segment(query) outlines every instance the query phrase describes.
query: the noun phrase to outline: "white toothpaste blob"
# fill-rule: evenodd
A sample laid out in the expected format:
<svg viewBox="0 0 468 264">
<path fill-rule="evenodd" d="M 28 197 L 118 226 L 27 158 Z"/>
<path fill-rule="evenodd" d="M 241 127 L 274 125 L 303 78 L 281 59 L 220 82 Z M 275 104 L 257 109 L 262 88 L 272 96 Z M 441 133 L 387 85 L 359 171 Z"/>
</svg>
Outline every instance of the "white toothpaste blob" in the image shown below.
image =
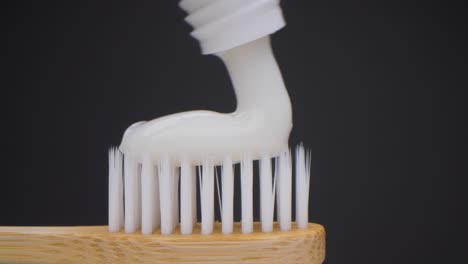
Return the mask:
<svg viewBox="0 0 468 264">
<path fill-rule="evenodd" d="M 139 162 L 148 157 L 154 162 L 167 157 L 176 162 L 189 159 L 192 164 L 198 164 L 209 157 L 216 164 L 222 164 L 225 157 L 230 156 L 234 162 L 239 161 L 247 153 L 257 160 L 266 155 L 272 157 L 277 156 L 288 147 L 288 140 L 292 125 L 292 113 L 290 100 L 279 69 L 271 49 L 269 35 L 284 26 L 284 21 L 277 1 L 259 0 L 184 0 L 179 5 L 190 13 L 186 20 L 194 26 L 193 36 L 199 39 L 204 54 L 214 53 L 222 59 L 229 73 L 234 88 L 237 101 L 237 107 L 235 112 L 227 114 L 204 110 L 184 112 L 166 116 L 149 121 L 135 123 L 126 130 L 119 148 L 126 155 Z"/>
</svg>

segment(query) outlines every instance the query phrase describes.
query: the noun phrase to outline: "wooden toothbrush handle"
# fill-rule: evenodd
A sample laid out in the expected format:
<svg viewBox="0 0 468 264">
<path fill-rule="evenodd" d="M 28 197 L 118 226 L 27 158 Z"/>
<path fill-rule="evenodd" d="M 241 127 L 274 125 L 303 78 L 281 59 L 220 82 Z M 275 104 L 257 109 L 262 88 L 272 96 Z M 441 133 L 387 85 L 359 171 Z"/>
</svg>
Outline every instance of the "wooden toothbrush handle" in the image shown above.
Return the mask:
<svg viewBox="0 0 468 264">
<path fill-rule="evenodd" d="M 199 225 L 195 227 L 193 235 L 182 235 L 178 232 L 171 235 L 161 235 L 156 232 L 152 235 L 116 233 L 109 233 L 106 226 L 52 227 L 0 227 L 0 263 L 39 263 L 43 264 L 56 263 L 116 263 L 249 263 L 284 263 L 288 264 L 297 263 L 320 264 L 325 260 L 325 231 L 322 225 L 310 223 L 308 229 L 295 229 L 285 232 L 278 231 L 277 225 L 272 233 L 260 233 L 260 224 L 255 222 L 253 234 L 241 234 L 239 222 L 235 226 L 234 235 L 221 235 L 221 223 L 216 223 L 214 234 L 205 236 L 200 234 Z"/>
</svg>

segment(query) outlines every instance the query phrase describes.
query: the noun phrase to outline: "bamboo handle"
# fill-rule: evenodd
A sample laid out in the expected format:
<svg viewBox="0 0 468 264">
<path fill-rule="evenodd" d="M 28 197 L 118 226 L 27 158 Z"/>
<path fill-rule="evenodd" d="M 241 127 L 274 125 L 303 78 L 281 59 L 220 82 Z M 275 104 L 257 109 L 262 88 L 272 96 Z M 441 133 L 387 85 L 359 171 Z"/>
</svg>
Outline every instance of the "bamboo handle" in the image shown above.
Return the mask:
<svg viewBox="0 0 468 264">
<path fill-rule="evenodd" d="M 221 226 L 219 222 L 215 226 L 215 233 L 211 235 L 201 235 L 198 224 L 192 235 L 182 235 L 178 233 L 164 236 L 157 233 L 147 236 L 139 234 L 109 233 L 106 226 L 68 227 L 0 227 L 0 263 L 39 263 L 43 264 L 62 263 L 137 263 L 283 263 L 297 263 L 320 264 L 325 260 L 325 231 L 322 225 L 310 223 L 308 229 L 296 229 L 286 232 L 281 232 L 276 225 L 273 233 L 260 233 L 260 224 L 255 222 L 253 234 L 240 234 L 240 224 L 236 223 L 233 235 L 221 235 Z"/>
</svg>

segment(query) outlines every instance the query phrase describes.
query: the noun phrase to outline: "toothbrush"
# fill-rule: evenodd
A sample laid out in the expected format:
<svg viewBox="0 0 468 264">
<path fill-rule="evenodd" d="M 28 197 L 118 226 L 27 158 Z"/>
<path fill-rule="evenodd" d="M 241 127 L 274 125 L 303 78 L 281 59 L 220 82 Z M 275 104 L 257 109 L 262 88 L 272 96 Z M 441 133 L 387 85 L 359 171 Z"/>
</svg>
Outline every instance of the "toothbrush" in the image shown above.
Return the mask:
<svg viewBox="0 0 468 264">
<path fill-rule="evenodd" d="M 308 223 L 308 206 L 311 154 L 300 144 L 292 155 L 288 145 L 289 134 L 292 128 L 292 113 L 290 100 L 271 48 L 269 35 L 282 28 L 285 24 L 278 0 L 182 0 L 179 5 L 189 14 L 185 20 L 195 28 L 191 35 L 199 40 L 203 54 L 214 54 L 224 62 L 234 87 L 237 101 L 236 111 L 228 114 L 202 110 L 179 113 L 133 124 L 125 131 L 120 147 L 109 149 L 109 224 L 106 233 L 103 227 L 49 228 L 24 228 L 6 227 L 0 228 L 0 263 L 9 256 L 16 256 L 20 260 L 35 260 L 21 255 L 21 250 L 11 248 L 11 240 L 19 243 L 38 260 L 47 252 L 56 253 L 40 263 L 83 262 L 89 260 L 113 263 L 126 262 L 149 263 L 153 262 L 200 263 L 210 262 L 221 263 L 323 263 L 325 251 L 325 232 L 321 225 Z M 253 176 L 260 178 L 260 223 L 253 222 Z M 241 192 L 241 223 L 233 222 L 234 191 Z M 296 184 L 296 223 L 292 223 L 292 179 L 294 175 Z M 232 166 L 240 162 L 241 189 L 234 190 L 234 171 Z M 220 203 L 221 223 L 215 223 L 214 210 L 216 194 Z M 200 197 L 201 224 L 197 225 L 197 195 Z M 259 160 L 259 175 L 253 175 L 253 160 Z M 275 205 L 277 212 L 277 224 L 273 220 Z M 197 174 L 200 193 L 197 193 Z M 295 163 L 295 176 L 291 171 Z M 60 254 L 57 249 L 67 249 Z"/>
</svg>

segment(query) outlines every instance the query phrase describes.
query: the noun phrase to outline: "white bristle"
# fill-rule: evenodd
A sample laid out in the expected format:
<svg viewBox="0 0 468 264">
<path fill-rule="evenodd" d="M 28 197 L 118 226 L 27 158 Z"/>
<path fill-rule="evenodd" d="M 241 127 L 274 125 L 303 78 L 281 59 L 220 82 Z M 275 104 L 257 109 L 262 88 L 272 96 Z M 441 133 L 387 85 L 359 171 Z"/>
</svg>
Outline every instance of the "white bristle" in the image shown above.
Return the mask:
<svg viewBox="0 0 468 264">
<path fill-rule="evenodd" d="M 109 209 L 109 232 L 118 232 L 123 226 L 124 221 L 123 200 L 123 189 L 122 166 L 122 155 L 120 151 L 114 147 L 109 150 Z"/>
<path fill-rule="evenodd" d="M 291 221 L 292 183 L 292 173 L 291 154 L 289 150 L 286 150 L 281 153 L 279 157 L 278 173 L 277 178 L 276 192 L 277 198 L 277 212 L 278 222 L 282 231 L 286 231 L 291 229 Z"/>
<path fill-rule="evenodd" d="M 141 212 L 140 207 L 140 191 L 139 184 L 140 186 L 138 171 L 139 173 L 138 165 L 129 155 L 125 155 L 124 160 L 124 184 L 125 206 L 125 222 L 124 226 L 127 233 L 133 233 L 139 228 L 140 224 L 140 216 Z"/>
<path fill-rule="evenodd" d="M 124 227 L 124 175 L 123 167 L 124 161 L 124 157 L 122 153 L 117 149 L 116 150 L 116 165 L 115 167 L 117 171 L 116 175 L 117 177 L 117 189 L 118 195 L 117 193 L 118 207 L 118 213 L 117 213 L 119 220 L 118 219 L 119 225 L 119 229 L 125 228 Z"/>
<path fill-rule="evenodd" d="M 308 212 L 309 192 L 310 180 L 311 158 L 310 151 L 306 151 L 302 144 L 296 148 L 296 223 L 298 228 L 303 229 L 308 227 Z"/>
<path fill-rule="evenodd" d="M 196 166 L 192 166 L 191 168 L 192 186 L 192 193 L 191 191 L 192 197 L 192 210 L 193 224 L 197 223 L 197 187 L 196 170 Z"/>
<path fill-rule="evenodd" d="M 204 236 L 212 233 L 214 224 L 214 167 L 212 161 L 207 159 L 203 161 L 203 165 L 202 172 L 200 176 L 200 182 L 201 212 L 202 216 L 201 223 L 201 232 Z"/>
<path fill-rule="evenodd" d="M 273 224 L 274 202 L 274 192 L 272 186 L 272 176 L 271 159 L 269 155 L 263 155 L 260 161 L 260 215 L 262 230 L 262 232 L 273 232 Z"/>
<path fill-rule="evenodd" d="M 109 153 L 109 232 L 117 232 L 123 227 L 126 233 L 134 233 L 141 227 L 142 234 L 152 234 L 156 228 L 160 227 L 162 234 L 172 234 L 180 219 L 182 234 L 192 234 L 194 226 L 197 220 L 197 178 L 196 167 L 190 159 L 180 161 L 180 170 L 170 158 L 166 157 L 159 160 L 156 167 L 150 157 L 145 157 L 140 165 L 129 155 L 124 155 L 116 148 L 110 148 Z M 287 231 L 291 229 L 292 220 L 292 158 L 290 150 L 286 150 L 274 159 L 274 173 L 272 169 L 272 158 L 266 154 L 262 155 L 259 161 L 260 199 L 260 216 L 262 232 L 273 232 L 273 215 L 276 202 L 277 220 L 281 231 Z M 214 199 L 217 194 L 220 209 L 223 234 L 233 234 L 234 196 L 234 170 L 232 157 L 228 155 L 224 159 L 219 175 L 212 159 L 205 159 L 199 167 L 199 173 L 201 216 L 201 233 L 206 235 L 212 233 L 214 228 Z M 310 153 L 301 143 L 295 151 L 295 182 L 296 222 L 297 228 L 308 228 L 308 212 L 311 159 Z M 253 160 L 251 152 L 246 152 L 240 160 L 241 200 L 241 233 L 253 233 Z M 218 189 L 215 195 L 215 183 Z"/>
<path fill-rule="evenodd" d="M 233 209 L 234 187 L 234 178 L 232 158 L 230 156 L 226 156 L 223 163 L 222 178 L 222 234 L 231 234 L 233 231 Z"/>
<path fill-rule="evenodd" d="M 242 233 L 249 233 L 253 232 L 253 162 L 250 152 L 243 155 L 241 162 L 241 211 L 242 209 L 241 217 L 241 223 Z"/>
<path fill-rule="evenodd" d="M 172 175 L 173 179 L 172 184 L 172 193 L 174 202 L 174 206 L 172 208 L 174 227 L 178 226 L 179 220 L 179 181 L 180 177 L 178 168 L 174 166 L 172 168 Z"/>
<path fill-rule="evenodd" d="M 159 206 L 159 187 L 158 180 L 154 165 L 151 159 L 147 158 L 143 159 L 141 170 L 141 183 L 142 215 L 142 220 L 141 229 L 142 234 L 152 234 L 154 229 L 159 226 L 160 221 Z"/>
<path fill-rule="evenodd" d="M 172 233 L 175 227 L 174 213 L 175 203 L 174 196 L 173 192 L 174 188 L 175 175 L 172 175 L 174 170 L 171 165 L 171 162 L 169 158 L 165 157 L 159 161 L 158 167 L 158 171 L 160 192 L 160 200 L 161 222 L 161 233 L 166 235 Z"/>
<path fill-rule="evenodd" d="M 197 211 L 193 212 L 194 207 L 192 201 L 194 196 L 193 193 L 194 189 L 193 188 L 195 179 L 192 174 L 193 170 L 192 171 L 192 166 L 189 160 L 184 160 L 181 162 L 180 191 L 180 205 L 181 227 L 181 234 L 191 234 L 193 229 L 193 216 Z"/>
<path fill-rule="evenodd" d="M 221 196 L 221 191 L 219 181 L 220 174 L 219 176 L 218 171 L 218 167 L 215 166 L 214 168 L 215 170 L 215 175 L 214 175 L 216 183 L 216 189 L 218 204 L 219 211 L 222 216 L 222 211 Z"/>
</svg>

